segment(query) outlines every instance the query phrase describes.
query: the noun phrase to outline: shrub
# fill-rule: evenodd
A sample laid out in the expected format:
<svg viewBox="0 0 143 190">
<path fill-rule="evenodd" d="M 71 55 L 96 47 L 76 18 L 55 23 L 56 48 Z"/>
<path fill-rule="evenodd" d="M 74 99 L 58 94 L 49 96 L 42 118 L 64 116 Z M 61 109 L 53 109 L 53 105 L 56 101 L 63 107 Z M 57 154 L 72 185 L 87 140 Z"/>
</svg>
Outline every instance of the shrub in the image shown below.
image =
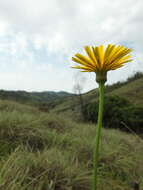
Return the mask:
<svg viewBox="0 0 143 190">
<path fill-rule="evenodd" d="M 104 121 L 103 119 L 103 121 L 104 127 L 113 128 L 118 128 L 122 130 L 127 131 L 133 130 L 134 132 L 141 133 L 143 132 L 143 116 L 142 118 L 143 112 L 143 108 L 138 107 L 133 105 L 130 103 L 125 99 L 118 96 L 111 96 L 105 98 Z M 84 116 L 87 121 L 95 122 L 97 121 L 98 111 L 98 102 L 93 102 L 95 103 L 91 103 L 84 106 Z"/>
</svg>

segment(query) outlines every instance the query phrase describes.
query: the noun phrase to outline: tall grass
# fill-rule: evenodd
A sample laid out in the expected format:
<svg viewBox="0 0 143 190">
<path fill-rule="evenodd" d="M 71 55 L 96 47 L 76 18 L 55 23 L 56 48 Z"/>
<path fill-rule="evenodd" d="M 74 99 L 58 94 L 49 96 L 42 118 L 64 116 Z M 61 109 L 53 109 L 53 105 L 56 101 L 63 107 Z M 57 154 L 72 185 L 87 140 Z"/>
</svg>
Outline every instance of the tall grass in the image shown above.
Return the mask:
<svg viewBox="0 0 143 190">
<path fill-rule="evenodd" d="M 75 123 L 71 120 L 66 118 L 62 115 L 46 114 L 29 108 L 23 107 L 24 111 L 22 111 L 22 106 L 20 105 L 13 107 L 10 104 L 11 109 L 3 109 L 0 113 L 0 190 L 91 190 L 90 186 L 92 177 L 92 152 L 94 148 L 95 126 L 91 124 Z M 134 135 L 124 133 L 117 130 L 103 129 L 101 155 L 100 153 L 98 172 L 99 170 L 99 184 L 98 188 L 101 190 L 131 190 L 133 182 L 140 181 L 140 187 L 143 188 L 143 142 Z"/>
</svg>

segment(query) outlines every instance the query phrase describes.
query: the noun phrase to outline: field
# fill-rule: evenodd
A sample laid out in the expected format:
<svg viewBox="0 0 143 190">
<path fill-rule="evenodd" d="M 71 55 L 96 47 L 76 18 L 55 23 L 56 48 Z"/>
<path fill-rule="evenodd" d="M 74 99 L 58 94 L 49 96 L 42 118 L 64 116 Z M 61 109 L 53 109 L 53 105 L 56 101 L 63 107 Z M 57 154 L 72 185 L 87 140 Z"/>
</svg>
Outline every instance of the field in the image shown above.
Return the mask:
<svg viewBox="0 0 143 190">
<path fill-rule="evenodd" d="M 81 117 L 79 95 L 67 94 L 64 92 L 55 93 L 51 92 L 37 93 L 1 91 L 0 94 L 0 155 L 0 190 L 91 190 L 93 160 L 93 154 L 95 142 L 95 131 L 96 125 L 89 122 L 85 122 Z M 143 190 L 143 140 L 140 135 L 134 132 L 128 133 L 122 132 L 116 129 L 102 129 L 102 141 L 100 149 L 100 154 L 98 170 L 99 175 L 98 180 L 98 190 L 136 190 L 135 185 L 140 186 L 139 190 Z M 143 103 L 143 74 L 138 74 L 121 83 L 117 83 L 106 87 L 106 94 L 108 97 L 117 95 L 124 98 L 135 106 L 139 106 L 142 111 Z M 97 100 L 98 94 L 98 90 L 96 89 L 82 95 L 83 102 L 87 104 L 91 103 Z"/>
<path fill-rule="evenodd" d="M 71 119 L 66 117 L 62 114 L 58 115 L 53 113 L 45 113 L 41 112 L 36 108 L 5 100 L 0 101 L 0 154 L 0 164 L 1 168 L 0 173 L 0 190 L 91 190 L 92 168 L 92 155 L 94 147 L 95 125 L 87 123 L 75 122 Z M 132 190 L 135 183 L 140 183 L 140 188 L 143 189 L 143 140 L 135 134 L 128 134 L 112 129 L 103 129 L 101 151 L 98 170 L 99 170 L 99 181 L 98 188 L 101 190 Z"/>
</svg>

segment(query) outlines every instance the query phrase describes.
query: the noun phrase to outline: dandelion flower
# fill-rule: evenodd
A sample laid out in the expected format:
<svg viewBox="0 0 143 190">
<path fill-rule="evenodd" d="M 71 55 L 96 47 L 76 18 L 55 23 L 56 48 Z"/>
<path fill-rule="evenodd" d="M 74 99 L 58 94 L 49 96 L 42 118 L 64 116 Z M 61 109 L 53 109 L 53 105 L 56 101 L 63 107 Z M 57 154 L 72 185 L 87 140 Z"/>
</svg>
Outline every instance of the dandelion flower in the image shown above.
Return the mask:
<svg viewBox="0 0 143 190">
<path fill-rule="evenodd" d="M 85 56 L 81 54 L 78 53 L 73 57 L 72 58 L 73 61 L 79 64 L 80 65 L 72 66 L 72 68 L 83 70 L 81 71 L 84 72 L 94 72 L 97 74 L 97 82 L 101 80 L 99 78 L 98 80 L 98 76 L 102 76 L 101 75 L 105 77 L 107 72 L 108 71 L 117 69 L 123 66 L 124 66 L 125 63 L 132 61 L 130 53 L 132 50 L 123 46 L 118 45 L 118 46 L 110 44 L 109 44 L 106 49 L 105 49 L 103 45 L 96 47 L 85 46 L 84 49 L 87 55 L 88 56 Z M 105 78 L 104 80 L 106 80 Z"/>
<path fill-rule="evenodd" d="M 132 61 L 130 53 L 132 50 L 123 46 L 118 45 L 118 46 L 110 44 L 105 49 L 103 45 L 96 47 L 85 46 L 84 48 L 87 55 L 87 56 L 78 53 L 71 59 L 75 62 L 79 64 L 74 66 L 71 68 L 80 69 L 84 72 L 95 72 L 96 74 L 96 80 L 99 84 L 99 108 L 97 125 L 96 130 L 95 145 L 95 149 L 93 159 L 93 181 L 92 190 L 97 190 L 97 167 L 98 163 L 99 149 L 101 132 L 103 116 L 104 108 L 104 94 L 105 96 L 104 90 L 105 86 L 104 85 L 107 79 L 107 72 L 111 70 L 115 70 L 121 67 L 126 63 Z"/>
</svg>

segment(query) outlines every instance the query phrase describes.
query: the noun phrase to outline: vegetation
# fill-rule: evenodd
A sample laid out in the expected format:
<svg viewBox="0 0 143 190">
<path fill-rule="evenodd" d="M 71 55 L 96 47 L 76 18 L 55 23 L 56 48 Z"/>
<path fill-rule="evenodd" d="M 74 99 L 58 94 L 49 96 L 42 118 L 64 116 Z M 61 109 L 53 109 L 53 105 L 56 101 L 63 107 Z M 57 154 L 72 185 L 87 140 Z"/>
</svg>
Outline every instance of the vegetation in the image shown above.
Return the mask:
<svg viewBox="0 0 143 190">
<path fill-rule="evenodd" d="M 109 86 L 108 84 L 106 87 L 106 96 L 111 96 L 115 95 L 116 96 L 121 96 L 119 97 L 124 98 L 128 101 L 136 106 L 143 107 L 143 73 L 140 73 L 140 72 L 128 78 L 127 81 L 115 83 L 115 84 Z M 81 117 L 81 115 L 79 115 L 80 109 L 80 102 L 75 100 L 79 99 L 79 97 L 75 96 L 67 97 L 67 98 L 63 100 L 65 101 L 57 102 L 53 108 L 50 109 L 52 110 L 50 111 L 59 113 L 61 112 L 70 115 L 70 118 L 73 114 L 75 119 L 75 117 Z M 98 89 L 94 89 L 82 95 L 83 104 L 86 104 L 91 103 L 97 101 L 98 97 Z"/>
<path fill-rule="evenodd" d="M 23 91 L 10 91 L 0 90 L 0 99 L 3 100 L 9 100 L 38 107 L 41 111 L 46 112 L 54 112 L 61 113 L 59 112 L 70 113 L 67 115 L 74 115 L 74 117 L 79 114 L 81 107 L 81 103 L 80 103 L 78 95 L 68 93 L 64 92 L 45 92 L 31 92 L 31 93 Z M 143 73 L 139 72 L 136 73 L 136 74 L 130 77 L 125 81 L 121 82 L 118 82 L 109 86 L 108 84 L 106 87 L 106 95 L 117 95 L 124 98 L 134 104 L 138 106 L 143 107 Z M 98 95 L 98 89 L 95 89 L 83 94 L 82 95 L 82 100 L 83 104 L 88 104 L 88 103 L 97 101 Z"/>
<path fill-rule="evenodd" d="M 92 152 L 94 148 L 95 126 L 94 124 L 75 123 L 62 115 L 55 115 L 41 112 L 35 108 L 8 101 L 1 101 L 0 104 L 0 152 L 0 182 L 0 190 L 58 190 L 90 190 L 90 186 L 92 177 Z M 139 182 L 142 189 L 143 187 L 143 152 L 142 154 L 143 145 L 142 140 L 134 135 L 124 133 L 114 129 L 104 129 L 103 131 L 101 151 L 98 170 L 99 170 L 99 182 L 98 186 L 100 190 L 113 190 L 130 190 L 135 182 Z"/>
<path fill-rule="evenodd" d="M 104 127 L 112 128 L 116 128 L 121 129 L 121 130 L 130 132 L 133 131 L 139 134 L 142 134 L 143 132 L 143 109 L 142 107 L 138 107 L 132 104 L 128 101 L 125 99 L 118 96 L 107 96 L 105 99 L 104 120 L 103 118 Z M 98 112 L 98 101 L 84 105 L 84 117 L 86 121 L 91 121 L 95 123 L 97 122 Z"/>
<path fill-rule="evenodd" d="M 0 190 L 91 190 L 91 186 L 93 162 L 92 158 L 95 142 L 95 124 L 90 122 L 85 123 L 74 121 L 77 117 L 79 113 L 80 107 L 79 101 L 75 101 L 77 96 L 62 98 L 51 101 L 43 102 L 38 106 L 27 105 L 21 104 L 15 101 L 5 100 L 0 100 L 0 185 Z M 105 117 L 104 125 L 109 128 L 103 128 L 102 135 L 101 153 L 99 159 L 99 167 L 98 165 L 99 179 L 98 188 L 101 190 L 134 190 L 134 184 L 139 184 L 141 190 L 143 189 L 143 139 L 136 133 L 139 131 L 133 129 L 140 129 L 143 127 L 142 118 L 143 109 L 142 98 L 142 87 L 143 77 L 140 77 L 118 87 L 109 90 L 107 86 Z M 88 120 L 90 115 L 94 123 L 96 118 L 92 117 L 91 109 L 96 115 L 97 99 L 97 91 L 95 90 L 83 95 L 83 99 L 86 110 L 85 118 Z M 124 129 L 131 127 L 131 133 L 127 133 L 123 131 L 119 131 L 117 127 Z M 42 108 L 49 108 L 48 112 Z M 114 120 L 111 116 L 111 112 L 114 116 Z M 110 129 L 114 127 L 117 129 Z"/>
<path fill-rule="evenodd" d="M 41 92 L 34 92 L 18 91 L 12 91 L 0 90 L 0 99 L 5 100 L 10 100 L 15 101 L 21 103 L 35 105 L 43 104 L 47 104 L 47 102 L 50 103 L 52 101 L 58 100 L 62 100 L 64 98 L 71 96 L 72 94 L 62 91 L 58 92 L 49 91 Z"/>
<path fill-rule="evenodd" d="M 130 83 L 131 82 L 135 81 L 139 79 L 142 79 L 143 77 L 143 73 L 142 72 L 138 72 L 128 78 L 126 81 L 118 82 L 114 84 L 110 85 L 107 85 L 107 90 L 108 92 L 114 90 L 123 86 Z"/>
</svg>

